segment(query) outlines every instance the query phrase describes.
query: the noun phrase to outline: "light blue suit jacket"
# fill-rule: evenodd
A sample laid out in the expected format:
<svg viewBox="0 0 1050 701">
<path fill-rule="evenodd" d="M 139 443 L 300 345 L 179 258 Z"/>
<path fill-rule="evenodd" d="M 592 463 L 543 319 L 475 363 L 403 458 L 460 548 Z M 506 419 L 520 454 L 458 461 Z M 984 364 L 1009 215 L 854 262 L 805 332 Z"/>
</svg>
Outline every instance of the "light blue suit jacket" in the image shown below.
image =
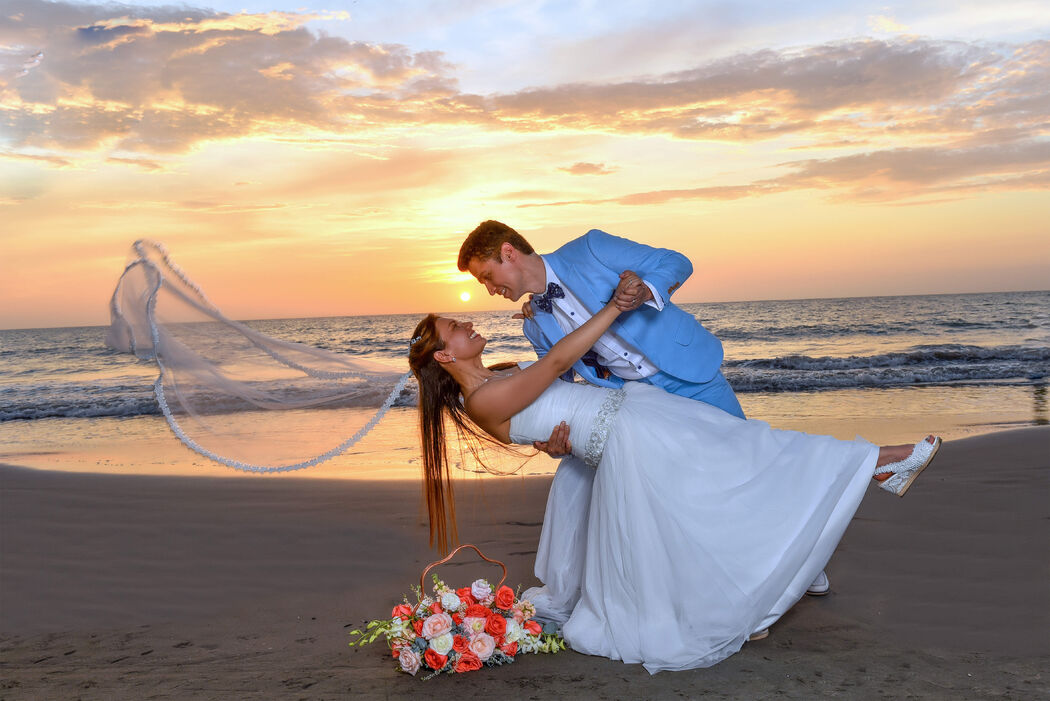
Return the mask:
<svg viewBox="0 0 1050 701">
<path fill-rule="evenodd" d="M 711 381 L 719 371 L 723 358 L 722 344 L 692 316 L 670 302 L 670 297 L 692 273 L 692 265 L 686 257 L 674 251 L 655 248 L 592 229 L 587 234 L 568 243 L 544 258 L 561 281 L 593 315 L 611 298 L 623 270 L 632 270 L 658 290 L 665 301 L 661 311 L 647 305 L 621 315 L 609 330 L 640 351 L 664 373 L 688 382 L 701 383 Z M 553 315 L 534 307 L 535 317 L 524 322 L 523 331 L 541 358 L 564 334 Z M 610 387 L 622 386 L 624 380 L 614 375 L 606 379 L 599 378 L 593 368 L 578 361 L 572 368 L 589 383 Z"/>
</svg>

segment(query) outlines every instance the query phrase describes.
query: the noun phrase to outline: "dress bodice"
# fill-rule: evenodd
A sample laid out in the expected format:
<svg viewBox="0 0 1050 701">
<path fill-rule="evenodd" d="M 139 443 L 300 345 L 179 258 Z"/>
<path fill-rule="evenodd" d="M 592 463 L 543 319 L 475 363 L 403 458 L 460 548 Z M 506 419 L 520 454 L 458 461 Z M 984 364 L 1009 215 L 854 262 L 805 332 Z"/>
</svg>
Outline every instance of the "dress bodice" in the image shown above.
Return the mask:
<svg viewBox="0 0 1050 701">
<path fill-rule="evenodd" d="M 511 442 L 529 445 L 536 441 L 547 441 L 556 425 L 564 420 L 569 426 L 572 452 L 593 467 L 597 466 L 612 423 L 626 393 L 624 389 L 612 389 L 558 380 L 545 390 L 533 403 L 511 418 L 510 427 Z"/>
</svg>

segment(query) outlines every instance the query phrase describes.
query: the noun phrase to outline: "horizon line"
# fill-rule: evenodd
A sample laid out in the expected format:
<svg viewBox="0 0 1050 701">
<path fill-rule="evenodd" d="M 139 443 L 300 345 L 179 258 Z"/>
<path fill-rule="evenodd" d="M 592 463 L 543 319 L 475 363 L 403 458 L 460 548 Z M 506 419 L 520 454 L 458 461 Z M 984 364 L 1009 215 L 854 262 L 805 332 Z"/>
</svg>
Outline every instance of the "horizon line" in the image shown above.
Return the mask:
<svg viewBox="0 0 1050 701">
<path fill-rule="evenodd" d="M 1033 293 L 1050 293 L 1050 289 L 1023 289 L 1013 290 L 900 294 L 865 295 L 830 297 L 800 297 L 730 300 L 697 302 L 684 302 L 676 303 L 677 306 L 690 305 L 738 304 L 760 302 L 814 301 L 829 300 L 843 300 L 916 297 Z M 433 313 L 435 312 L 412 311 L 408 312 L 369 314 L 344 314 L 313 316 L 283 317 L 266 317 L 246 319 L 231 319 L 240 322 L 275 321 L 288 321 L 293 320 L 406 316 Z M 30 331 L 56 329 L 105 328 L 110 324 L 76 324 L 74 325 L 26 327 L 12 327 L 0 326 L 0 331 Z M 514 312 L 509 309 L 474 309 L 467 313 L 477 313 Z"/>
</svg>

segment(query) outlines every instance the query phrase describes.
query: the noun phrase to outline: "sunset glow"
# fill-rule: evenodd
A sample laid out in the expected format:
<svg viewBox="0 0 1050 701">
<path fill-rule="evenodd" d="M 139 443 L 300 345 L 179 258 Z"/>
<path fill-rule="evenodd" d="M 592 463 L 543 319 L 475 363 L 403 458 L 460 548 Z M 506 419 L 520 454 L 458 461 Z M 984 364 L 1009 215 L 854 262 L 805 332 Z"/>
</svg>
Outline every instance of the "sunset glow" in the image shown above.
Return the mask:
<svg viewBox="0 0 1050 701">
<path fill-rule="evenodd" d="M 99 324 L 131 243 L 140 237 L 161 241 L 218 305 L 238 319 L 519 307 L 486 293 L 454 264 L 459 242 L 480 220 L 508 222 L 543 252 L 593 228 L 685 252 L 696 270 L 674 299 L 685 302 L 1002 290 L 1046 289 L 1050 275 L 1050 8 L 1038 2 L 812 3 L 799 7 L 701 2 L 657 9 L 636 3 L 342 3 L 216 2 L 202 9 L 138 2 L 126 5 L 10 0 L 0 14 L 0 328 Z"/>
</svg>

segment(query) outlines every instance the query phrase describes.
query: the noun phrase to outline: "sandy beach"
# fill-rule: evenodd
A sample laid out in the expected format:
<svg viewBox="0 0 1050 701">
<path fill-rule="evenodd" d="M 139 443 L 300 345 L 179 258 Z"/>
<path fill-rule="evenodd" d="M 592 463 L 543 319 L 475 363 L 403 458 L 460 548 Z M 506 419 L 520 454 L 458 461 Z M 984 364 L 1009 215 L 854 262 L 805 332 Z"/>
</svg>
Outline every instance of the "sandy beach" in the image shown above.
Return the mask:
<svg viewBox="0 0 1050 701">
<path fill-rule="evenodd" d="M 947 442 L 937 460 L 903 500 L 872 488 L 828 568 L 834 591 L 822 599 L 805 598 L 761 640 L 714 668 L 651 676 L 640 667 L 574 653 L 522 656 L 511 666 L 425 682 L 395 672 L 383 643 L 359 650 L 347 647 L 347 633 L 368 618 L 384 616 L 436 555 L 427 546 L 418 484 L 404 481 L 129 476 L 43 471 L 10 466 L 0 467 L 0 699 L 409 698 L 413 697 L 594 698 L 1046 698 L 1050 691 L 1050 526 L 1050 427 L 1037 427 Z M 510 583 L 528 585 L 550 477 L 461 480 L 457 488 L 461 538 L 508 565 Z M 442 570 L 450 584 L 498 574 L 498 570 L 465 554 Z"/>
</svg>

